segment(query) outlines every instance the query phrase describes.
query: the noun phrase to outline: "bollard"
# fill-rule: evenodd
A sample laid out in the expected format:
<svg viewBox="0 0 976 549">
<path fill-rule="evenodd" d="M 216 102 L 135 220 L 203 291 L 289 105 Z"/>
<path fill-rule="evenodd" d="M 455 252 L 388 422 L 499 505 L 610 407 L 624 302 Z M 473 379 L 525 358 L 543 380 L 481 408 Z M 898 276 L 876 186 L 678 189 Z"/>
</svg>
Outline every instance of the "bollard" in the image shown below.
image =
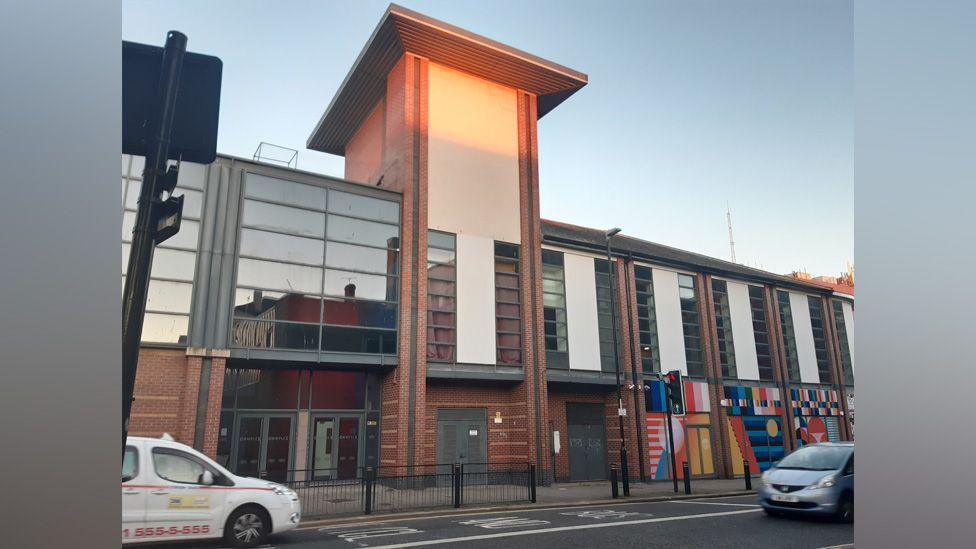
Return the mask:
<svg viewBox="0 0 976 549">
<path fill-rule="evenodd" d="M 365 479 L 364 494 L 364 501 L 365 503 L 364 514 L 368 515 L 372 513 L 373 499 L 373 482 L 374 470 L 372 466 L 367 466 L 364 472 Z"/>
<path fill-rule="evenodd" d="M 615 499 L 619 498 L 617 479 L 617 471 L 616 466 L 611 466 L 610 473 L 611 490 L 612 498 Z"/>
<path fill-rule="evenodd" d="M 745 486 L 746 490 L 752 490 L 751 474 L 749 461 L 744 459 L 743 464 L 744 468 Z"/>
<path fill-rule="evenodd" d="M 454 499 L 453 503 L 455 508 L 459 508 L 461 503 L 461 466 L 455 463 L 452 467 L 452 477 L 454 493 Z"/>
<path fill-rule="evenodd" d="M 691 490 L 690 475 L 689 466 L 688 462 L 682 462 L 682 468 L 684 480 L 684 494 L 691 494 Z"/>
<path fill-rule="evenodd" d="M 531 503 L 536 503 L 537 499 L 536 488 L 536 468 L 535 464 L 531 463 L 529 465 L 529 477 L 530 499 Z"/>
</svg>

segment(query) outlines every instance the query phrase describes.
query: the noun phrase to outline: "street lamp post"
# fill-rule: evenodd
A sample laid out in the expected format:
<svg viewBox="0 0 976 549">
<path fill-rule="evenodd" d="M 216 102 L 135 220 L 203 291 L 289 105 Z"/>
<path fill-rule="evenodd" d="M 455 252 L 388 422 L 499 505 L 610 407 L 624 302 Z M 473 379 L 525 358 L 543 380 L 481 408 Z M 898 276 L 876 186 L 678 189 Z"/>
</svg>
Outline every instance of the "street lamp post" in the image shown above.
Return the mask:
<svg viewBox="0 0 976 549">
<path fill-rule="evenodd" d="M 618 420 L 620 444 L 620 453 L 621 471 L 623 479 L 623 492 L 625 496 L 630 496 L 629 483 L 629 475 L 623 418 L 624 405 L 622 400 L 619 355 L 617 336 L 617 318 L 615 301 L 616 288 L 613 264 L 611 253 L 611 238 L 620 232 L 621 228 L 612 228 L 605 233 L 608 268 L 608 277 L 610 281 L 610 301 L 612 325 L 612 340 L 614 352 L 615 373 L 618 403 Z"/>
</svg>

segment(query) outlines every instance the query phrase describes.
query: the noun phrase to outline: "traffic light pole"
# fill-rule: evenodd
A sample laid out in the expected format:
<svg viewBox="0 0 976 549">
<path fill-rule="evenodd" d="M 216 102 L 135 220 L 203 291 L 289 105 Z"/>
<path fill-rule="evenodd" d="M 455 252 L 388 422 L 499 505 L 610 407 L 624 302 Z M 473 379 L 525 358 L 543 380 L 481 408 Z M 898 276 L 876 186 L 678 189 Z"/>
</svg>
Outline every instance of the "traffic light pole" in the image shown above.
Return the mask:
<svg viewBox="0 0 976 549">
<path fill-rule="evenodd" d="M 139 349 L 147 295 L 148 281 L 155 243 L 159 183 L 165 176 L 176 103 L 184 57 L 186 52 L 187 37 L 181 33 L 172 31 L 168 33 L 162 59 L 156 117 L 150 121 L 150 141 L 147 145 L 147 152 L 126 274 L 123 296 L 122 372 L 123 376 L 122 399 L 122 443 L 124 448 L 127 435 L 137 369 Z"/>
<path fill-rule="evenodd" d="M 614 352 L 615 372 L 618 402 L 618 420 L 620 443 L 620 452 L 621 472 L 623 480 L 623 490 L 624 496 L 630 496 L 629 483 L 629 474 L 623 417 L 621 413 L 624 408 L 621 389 L 621 375 L 619 361 L 619 354 L 617 338 L 617 316 L 615 304 L 616 296 L 616 282 L 615 271 L 611 253 L 611 240 L 612 234 L 608 234 L 606 239 L 607 245 L 608 278 L 610 282 L 612 331 L 612 339 Z"/>
<path fill-rule="evenodd" d="M 665 384 L 666 398 L 666 417 L 669 445 L 669 453 L 671 470 L 671 474 L 673 481 L 673 488 L 675 493 L 678 493 L 678 482 L 676 474 L 676 457 L 675 453 L 672 423 L 671 402 L 671 392 L 669 384 Z"/>
</svg>

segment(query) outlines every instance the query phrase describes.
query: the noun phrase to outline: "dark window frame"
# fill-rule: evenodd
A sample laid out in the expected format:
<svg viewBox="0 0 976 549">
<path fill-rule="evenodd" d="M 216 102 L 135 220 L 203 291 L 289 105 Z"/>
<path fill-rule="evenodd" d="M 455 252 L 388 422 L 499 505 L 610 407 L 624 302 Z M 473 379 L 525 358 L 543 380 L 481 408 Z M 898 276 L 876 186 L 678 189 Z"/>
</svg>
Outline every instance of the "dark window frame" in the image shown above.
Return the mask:
<svg viewBox="0 0 976 549">
<path fill-rule="evenodd" d="M 853 364 L 852 357 L 843 306 L 843 302 L 838 299 L 831 299 L 840 348 L 840 356 L 843 376 L 845 385 L 854 385 Z"/>
<path fill-rule="evenodd" d="M 834 381 L 830 366 L 829 354 L 826 335 L 826 319 L 821 298 L 807 295 L 807 298 L 812 330 L 818 370 L 818 376 L 821 383 L 825 383 L 832 384 Z"/>
<path fill-rule="evenodd" d="M 136 455 L 133 461 L 134 465 L 134 468 L 131 476 L 126 477 L 123 469 L 122 483 L 128 482 L 137 478 L 140 473 L 140 466 L 139 462 L 141 454 L 136 446 L 132 445 L 126 445 L 124 453 L 128 453 L 130 450 Z M 123 456 L 123 466 L 124 468 L 125 460 Z"/>
<path fill-rule="evenodd" d="M 637 305 L 639 354 L 643 373 L 656 374 L 661 372 L 660 356 L 656 314 L 656 305 L 653 282 L 653 268 L 648 266 L 635 265 L 635 290 Z M 646 329 L 642 326 L 646 321 Z M 642 314 L 642 309 L 647 312 Z"/>
<path fill-rule="evenodd" d="M 760 286 L 749 285 L 748 289 L 752 319 L 752 323 L 756 349 L 759 377 L 760 381 L 774 381 L 775 377 L 772 356 L 772 350 L 768 320 L 766 310 L 766 295 L 764 287 Z"/>
<path fill-rule="evenodd" d="M 732 324 L 730 299 L 728 289 L 728 282 L 721 279 L 712 279 L 712 293 L 714 309 L 716 334 L 718 345 L 718 352 L 722 375 L 726 379 L 738 379 L 735 355 L 735 345 Z"/>
<path fill-rule="evenodd" d="M 455 363 L 457 359 L 457 235 L 450 233 L 428 229 L 428 236 L 427 274 L 428 278 L 427 305 L 426 350 L 427 362 L 444 363 Z M 453 294 L 449 294 L 430 290 L 431 286 L 430 281 L 441 282 L 453 288 Z M 431 256 L 431 250 L 450 251 L 454 255 L 451 261 L 440 261 Z M 453 306 L 449 308 L 431 307 L 432 298 L 448 298 Z M 449 315 L 453 320 L 453 324 L 433 323 L 434 313 L 439 313 L 443 316 Z M 441 332 L 449 332 L 451 341 L 434 341 L 432 329 Z M 449 356 L 442 358 L 437 350 L 449 350 Z M 438 268 L 434 276 L 430 276 L 434 267 Z"/>
<path fill-rule="evenodd" d="M 543 268 L 541 272 L 541 279 L 553 282 L 558 282 L 562 292 L 547 291 L 543 282 L 543 328 L 544 346 L 546 350 L 546 357 L 547 369 L 567 370 L 569 366 L 568 323 L 566 301 L 565 264 L 563 252 L 553 250 L 543 249 L 542 254 Z M 561 297 L 562 306 L 545 306 L 545 295 Z M 548 276 L 546 266 L 553 270 L 558 267 L 559 278 Z M 552 311 L 553 320 L 546 318 L 548 311 Z M 566 335 L 560 337 L 560 325 Z M 559 350 L 561 341 L 566 350 Z M 550 348 L 551 343 L 555 344 L 555 349 Z M 561 312 L 563 320 L 559 320 Z"/>
<path fill-rule="evenodd" d="M 704 352 L 702 344 L 702 328 L 700 314 L 698 310 L 699 293 L 696 276 L 683 273 L 677 273 L 680 309 L 682 314 L 682 327 L 685 350 L 687 372 L 689 377 L 706 377 L 704 361 Z M 682 288 L 692 290 L 693 298 L 685 298 L 681 296 Z M 691 286 L 683 285 L 682 278 L 691 279 Z M 697 340 L 697 346 L 690 346 L 688 342 Z"/>
<path fill-rule="evenodd" d="M 494 241 L 494 276 L 496 281 L 495 290 L 496 329 L 496 363 L 500 365 L 521 367 L 523 363 L 523 337 L 521 275 L 521 250 L 519 245 L 500 241 Z M 516 321 L 519 327 L 518 331 L 501 330 L 499 320 Z M 509 306 L 514 304 L 517 315 L 501 315 L 498 311 L 500 306 Z M 503 336 L 508 337 L 518 336 L 518 347 L 502 345 Z M 498 286 L 499 277 L 512 278 L 516 287 Z M 517 352 L 517 361 L 505 361 L 502 357 L 504 351 Z M 516 292 L 517 300 L 513 301 L 501 298 L 503 292 Z M 513 270 L 499 269 L 503 265 L 510 265 Z"/>
<path fill-rule="evenodd" d="M 601 372 L 615 372 L 618 366 L 619 354 L 614 345 L 614 327 L 618 330 L 618 342 L 620 328 L 617 322 L 619 304 L 613 295 L 616 286 L 613 282 L 613 278 L 616 274 L 616 262 L 609 263 L 606 259 L 595 258 L 594 261 L 598 330 Z M 606 298 L 601 297 L 601 293 L 606 294 Z"/>
</svg>

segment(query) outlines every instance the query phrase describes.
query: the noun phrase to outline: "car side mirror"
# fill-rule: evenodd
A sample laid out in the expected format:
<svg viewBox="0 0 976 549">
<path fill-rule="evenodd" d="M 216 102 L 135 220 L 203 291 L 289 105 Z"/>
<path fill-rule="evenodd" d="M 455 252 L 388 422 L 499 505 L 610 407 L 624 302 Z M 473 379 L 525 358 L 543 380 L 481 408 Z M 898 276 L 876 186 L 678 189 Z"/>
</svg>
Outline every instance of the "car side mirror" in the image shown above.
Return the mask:
<svg viewBox="0 0 976 549">
<path fill-rule="evenodd" d="M 201 484 L 209 486 L 214 484 L 214 476 L 209 470 L 205 470 L 200 477 Z"/>
</svg>

